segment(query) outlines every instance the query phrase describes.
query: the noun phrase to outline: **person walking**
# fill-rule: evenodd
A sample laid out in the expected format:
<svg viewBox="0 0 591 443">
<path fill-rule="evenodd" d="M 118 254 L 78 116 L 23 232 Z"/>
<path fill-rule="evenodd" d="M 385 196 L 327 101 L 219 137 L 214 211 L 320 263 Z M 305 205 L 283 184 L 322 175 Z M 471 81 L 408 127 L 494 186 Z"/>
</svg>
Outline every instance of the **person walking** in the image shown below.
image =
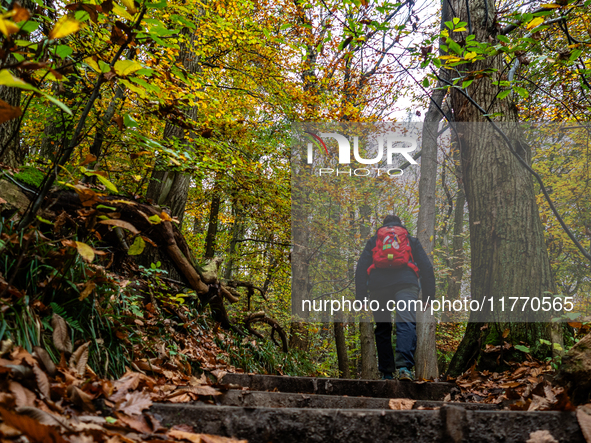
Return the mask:
<svg viewBox="0 0 591 443">
<path fill-rule="evenodd" d="M 383 226 L 379 228 L 374 236 L 369 239 L 358 261 L 355 275 L 356 299 L 362 301 L 367 300 L 369 290 L 369 300 L 379 301 L 379 308 L 372 310 L 375 323 L 375 336 L 378 355 L 378 368 L 382 375 L 382 379 L 393 379 L 396 370 L 400 380 L 413 380 L 412 369 L 415 365 L 414 356 L 416 349 L 416 304 L 420 288 L 423 293 L 423 300 L 435 298 L 435 280 L 433 266 L 418 239 L 410 235 L 397 215 L 387 215 L 383 221 Z M 395 316 L 396 332 L 396 351 L 394 356 L 392 345 L 392 306 L 397 307 Z"/>
</svg>

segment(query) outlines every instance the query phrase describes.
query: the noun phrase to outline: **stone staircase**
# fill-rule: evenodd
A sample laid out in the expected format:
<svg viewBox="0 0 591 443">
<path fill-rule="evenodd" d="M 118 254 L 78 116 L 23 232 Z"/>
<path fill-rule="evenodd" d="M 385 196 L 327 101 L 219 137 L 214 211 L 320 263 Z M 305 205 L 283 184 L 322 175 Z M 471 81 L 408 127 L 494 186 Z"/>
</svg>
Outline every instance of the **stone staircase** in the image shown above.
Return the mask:
<svg viewBox="0 0 591 443">
<path fill-rule="evenodd" d="M 586 443 L 574 412 L 525 412 L 501 410 L 495 405 L 447 402 L 442 401 L 455 385 L 451 383 L 424 383 L 401 381 L 350 380 L 325 378 L 227 374 L 222 379 L 223 384 L 230 385 L 231 389 L 215 399 L 216 404 L 197 402 L 193 404 L 156 404 L 150 409 L 164 425 L 187 424 L 192 426 L 196 432 L 245 439 L 250 443 L 351 442 L 408 442 L 412 443 L 451 442 L 514 442 L 553 443 L 547 439 L 537 439 L 533 432 L 547 430 L 557 442 Z M 415 399 L 412 409 L 394 411 L 390 407 L 390 399 Z"/>
</svg>

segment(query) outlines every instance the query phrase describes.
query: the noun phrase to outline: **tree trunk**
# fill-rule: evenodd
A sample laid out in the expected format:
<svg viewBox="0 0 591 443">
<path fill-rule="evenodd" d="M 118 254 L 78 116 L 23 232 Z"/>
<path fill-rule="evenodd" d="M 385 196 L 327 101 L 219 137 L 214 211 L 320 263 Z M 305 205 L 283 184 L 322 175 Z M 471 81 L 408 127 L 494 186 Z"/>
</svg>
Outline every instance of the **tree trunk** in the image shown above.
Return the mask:
<svg viewBox="0 0 591 443">
<path fill-rule="evenodd" d="M 336 321 L 334 323 L 334 331 L 338 362 L 339 376 L 341 378 L 350 378 L 350 372 L 347 346 L 343 323 Z"/>
<path fill-rule="evenodd" d="M 461 177 L 461 167 L 459 161 L 459 149 L 455 145 L 453 155 L 456 165 L 455 169 L 457 180 L 458 191 L 454 203 L 454 216 L 453 235 L 451 251 L 451 272 L 447 279 L 447 288 L 446 299 L 450 300 L 454 300 L 458 299 L 460 295 L 463 275 L 464 257 L 463 237 L 464 223 L 464 208 L 466 200 Z M 442 321 L 450 321 L 447 310 L 442 316 Z"/>
<path fill-rule="evenodd" d="M 437 89 L 433 92 L 432 101 L 426 114 L 422 132 L 421 169 L 419 184 L 419 210 L 417 226 L 419 240 L 429 258 L 433 263 L 433 250 L 435 238 L 437 161 L 437 143 L 439 123 L 442 117 L 440 110 L 445 96 L 445 90 Z M 417 313 L 417 332 L 416 373 L 418 378 L 430 379 L 438 376 L 435 333 L 436 327 L 436 321 L 430 310 L 426 309 Z"/>
<path fill-rule="evenodd" d="M 221 201 L 219 192 L 216 188 L 213 195 L 212 200 L 210 207 L 208 230 L 206 236 L 205 243 L 205 253 L 204 258 L 209 259 L 213 258 L 215 253 L 216 239 L 218 228 L 218 218 Z"/>
<path fill-rule="evenodd" d="M 451 100 L 455 121 L 465 123 L 456 125 L 459 138 L 463 179 L 469 212 L 471 251 L 471 297 L 480 301 L 491 298 L 497 302 L 502 297 L 541 297 L 545 291 L 555 292 L 531 177 L 478 109 L 458 89 L 451 89 Z M 510 333 L 506 340 L 514 342 L 522 340 L 535 345 L 539 338 L 549 339 L 551 329 L 547 323 L 511 323 L 510 325 L 489 322 L 488 327 L 474 323 L 469 324 L 464 338 L 450 365 L 450 373 L 457 374 L 466 369 L 479 349 L 488 343 L 501 343 L 504 339 L 497 332 L 509 327 Z M 496 120 L 506 122 L 502 127 L 512 142 L 518 140 L 516 107 L 503 100 L 495 99 L 498 88 L 491 81 L 501 81 L 500 74 L 503 70 L 503 54 L 458 68 L 473 71 L 494 68 L 492 77 L 477 78 L 467 89 L 467 94 L 489 114 L 503 113 Z M 495 17 L 496 11 L 494 0 L 451 0 L 451 6 L 462 21 L 470 22 L 477 41 L 486 42 L 496 37 Z M 452 32 L 452 37 L 459 42 L 466 38 L 468 32 Z M 526 162 L 530 162 L 530 152 L 514 147 Z M 472 311 L 470 320 L 477 321 L 476 314 Z M 469 20 L 466 2 L 469 7 Z"/>
<path fill-rule="evenodd" d="M 181 227 L 183 221 L 184 213 L 190 185 L 190 176 L 182 172 L 174 171 L 166 171 L 168 165 L 164 162 L 157 161 L 152 173 L 146 196 L 159 205 L 169 207 L 171 215 L 178 218 Z M 182 34 L 189 37 L 188 42 L 182 45 L 179 54 L 178 59 L 189 73 L 196 73 L 199 68 L 199 61 L 192 50 L 193 45 L 197 43 L 197 37 L 193 34 L 188 35 L 191 31 L 184 29 Z M 187 136 L 186 131 L 182 128 L 167 121 L 164 131 L 163 138 L 166 141 L 178 140 L 190 150 L 192 145 Z M 189 122 L 197 120 L 198 107 L 194 106 L 186 110 Z"/>
<path fill-rule="evenodd" d="M 361 363 L 361 378 L 364 379 L 374 380 L 378 378 L 379 374 L 378 370 L 376 353 L 376 349 L 373 323 L 369 321 L 363 321 L 359 323 L 360 327 L 360 341 Z"/>
<path fill-rule="evenodd" d="M 23 163 L 26 153 L 21 147 L 19 134 L 17 133 L 19 117 L 0 124 L 0 162 L 4 163 L 10 167 L 18 167 Z M 14 107 L 18 107 L 20 104 L 21 91 L 17 88 L 4 86 L 0 86 L 0 99 Z"/>
<path fill-rule="evenodd" d="M 429 258 L 433 263 L 433 253 L 435 238 L 436 199 L 437 161 L 437 144 L 439 123 L 443 117 L 441 110 L 446 91 L 442 88 L 443 82 L 439 81 L 437 86 L 432 95 L 423 125 L 422 134 L 421 165 L 419 185 L 419 212 L 417 224 L 418 238 Z M 436 321 L 430 310 L 426 309 L 417 313 L 417 347 L 415 361 L 416 377 L 429 379 L 438 377 L 438 371 L 436 347 Z M 449 20 L 449 5 L 447 0 L 441 1 L 442 13 L 440 28 L 444 30 L 444 22 Z M 447 77 L 447 73 L 442 68 L 441 74 Z"/>
</svg>

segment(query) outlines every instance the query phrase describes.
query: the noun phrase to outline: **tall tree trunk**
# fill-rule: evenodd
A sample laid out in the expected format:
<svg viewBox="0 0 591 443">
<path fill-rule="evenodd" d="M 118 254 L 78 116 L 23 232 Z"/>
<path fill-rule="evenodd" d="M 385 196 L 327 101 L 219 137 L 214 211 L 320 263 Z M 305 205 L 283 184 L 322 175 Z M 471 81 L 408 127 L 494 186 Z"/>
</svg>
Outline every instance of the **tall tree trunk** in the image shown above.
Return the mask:
<svg viewBox="0 0 591 443">
<path fill-rule="evenodd" d="M 156 164 L 153 169 L 146 196 L 159 205 L 169 207 L 172 216 L 177 217 L 182 225 L 190 184 L 190 176 L 182 172 L 174 171 L 166 171 L 168 165 L 165 161 L 157 160 Z M 188 41 L 181 46 L 178 59 L 189 73 L 196 73 L 199 68 L 199 61 L 192 49 L 196 42 L 197 36 L 184 28 L 182 34 L 188 37 Z M 192 146 L 187 133 L 184 129 L 168 121 L 165 126 L 163 137 L 165 141 L 178 140 L 190 150 Z M 192 122 L 197 119 L 198 107 L 194 106 L 186 110 L 187 115 Z"/>
<path fill-rule="evenodd" d="M 241 214 L 237 207 L 236 202 L 234 202 L 233 206 L 234 220 L 232 228 L 232 236 L 228 250 L 228 258 L 226 266 L 224 272 L 224 278 L 227 280 L 231 280 L 235 261 L 235 255 L 237 242 L 243 235 L 243 229 L 244 223 L 240 218 Z"/>
<path fill-rule="evenodd" d="M 361 363 L 361 379 L 377 379 L 379 375 L 377 360 L 373 320 L 370 313 L 368 318 L 361 319 L 359 324 L 360 328 L 360 341 Z M 367 203 L 360 207 L 359 213 L 360 217 L 359 228 L 360 238 L 364 242 L 370 235 L 370 222 L 371 208 Z"/>
<path fill-rule="evenodd" d="M 348 354 L 347 349 L 346 340 L 343 323 L 335 320 L 334 323 L 334 331 L 338 362 L 339 376 L 341 378 L 350 378 L 350 372 Z"/>
<path fill-rule="evenodd" d="M 362 321 L 359 323 L 360 327 L 360 341 L 361 363 L 361 378 L 373 380 L 378 378 L 379 374 L 378 370 L 376 352 L 373 322 L 369 321 Z"/>
<path fill-rule="evenodd" d="M 215 254 L 216 240 L 218 228 L 218 218 L 221 202 L 220 193 L 218 189 L 215 189 L 213 195 L 210 207 L 209 220 L 208 228 L 205 241 L 205 253 L 204 258 L 209 259 L 213 258 Z"/>
<path fill-rule="evenodd" d="M 471 251 L 471 297 L 480 301 L 491 298 L 497 301 L 502 297 L 542 297 L 544 291 L 555 291 L 540 218 L 535 198 L 532 178 L 477 108 L 458 89 L 451 89 L 451 102 L 456 122 L 466 122 L 457 126 L 461 156 L 462 174 L 469 211 Z M 472 322 L 467 327 L 466 334 L 450 365 L 450 374 L 462 372 L 485 344 L 504 340 L 498 332 L 510 327 L 508 339 L 514 342 L 522 340 L 533 345 L 540 338 L 550 339 L 551 327 L 543 323 L 518 323 L 506 324 L 490 323 L 486 326 Z M 467 65 L 456 67 L 471 72 L 492 68 L 495 72 L 489 77 L 477 78 L 467 89 L 467 94 L 489 114 L 501 113 L 497 120 L 506 122 L 502 127 L 512 141 L 518 140 L 517 109 L 507 100 L 497 100 L 496 95 L 498 88 L 491 82 L 502 80 L 500 76 L 503 71 L 503 54 Z M 487 42 L 496 38 L 496 9 L 494 0 L 450 0 L 451 6 L 460 19 L 470 24 L 478 42 Z M 458 42 L 465 41 L 468 32 L 452 32 L 452 37 Z M 530 152 L 514 146 L 526 162 L 530 162 Z M 470 319 L 477 319 L 473 311 Z"/>
<path fill-rule="evenodd" d="M 456 169 L 458 190 L 454 202 L 454 211 L 453 234 L 451 253 L 451 272 L 447 280 L 447 293 L 446 298 L 450 300 L 454 300 L 458 298 L 460 294 L 463 275 L 464 257 L 463 237 L 464 225 L 464 208 L 466 200 L 461 177 L 461 167 L 459 161 L 459 150 L 456 145 L 453 155 L 454 161 L 456 161 Z"/>
<path fill-rule="evenodd" d="M 418 238 L 429 258 L 433 263 L 433 252 L 435 241 L 436 197 L 437 159 L 437 144 L 439 124 L 443 116 L 441 110 L 446 91 L 440 87 L 444 85 L 439 81 L 438 86 L 433 92 L 423 125 L 422 134 L 421 165 L 419 185 L 419 212 L 417 224 Z M 438 370 L 436 348 L 436 321 L 430 310 L 426 309 L 417 313 L 417 328 L 416 373 L 417 377 L 426 379 L 438 377 Z M 449 19 L 449 6 L 447 0 L 441 1 L 442 9 L 441 29 L 445 28 L 443 23 Z M 447 74 L 441 70 L 442 74 L 447 76 Z"/>
</svg>

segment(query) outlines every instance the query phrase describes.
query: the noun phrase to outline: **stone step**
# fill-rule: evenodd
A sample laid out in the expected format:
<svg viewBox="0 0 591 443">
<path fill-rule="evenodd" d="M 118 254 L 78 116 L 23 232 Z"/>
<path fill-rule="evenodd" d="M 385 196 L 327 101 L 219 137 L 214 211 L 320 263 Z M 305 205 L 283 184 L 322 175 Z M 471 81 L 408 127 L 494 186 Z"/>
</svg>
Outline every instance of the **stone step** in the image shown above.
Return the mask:
<svg viewBox="0 0 591 443">
<path fill-rule="evenodd" d="M 172 404 L 154 404 L 150 410 L 166 426 L 185 424 L 193 426 L 196 432 L 246 439 L 251 443 L 291 443 L 312 442 L 325 443 L 358 442 L 398 442 L 402 443 L 465 442 L 493 443 L 504 442 L 527 442 L 534 431 L 547 430 L 558 442 L 585 443 L 574 412 L 552 412 L 488 411 L 468 410 L 455 406 L 445 406 L 438 410 L 382 410 L 283 408 L 253 408 L 229 406 Z"/>
<path fill-rule="evenodd" d="M 222 395 L 215 397 L 216 404 L 226 406 L 281 408 L 305 408 L 328 409 L 389 409 L 389 403 L 390 399 L 386 398 L 355 397 L 328 395 L 307 394 L 276 392 L 267 392 L 244 390 L 229 390 Z M 501 409 L 500 405 L 473 403 L 450 403 L 465 409 L 494 410 Z M 451 404 L 440 401 L 422 400 L 416 400 L 412 409 L 424 408 L 428 409 L 437 408 Z"/>
<path fill-rule="evenodd" d="M 369 380 L 302 377 L 238 374 L 228 373 L 220 380 L 224 384 L 237 385 L 241 387 L 246 387 L 253 391 L 274 391 L 294 393 L 347 396 L 354 397 L 395 398 L 408 398 L 418 400 L 442 400 L 456 385 L 451 383 L 415 382 L 391 380 Z"/>
</svg>

